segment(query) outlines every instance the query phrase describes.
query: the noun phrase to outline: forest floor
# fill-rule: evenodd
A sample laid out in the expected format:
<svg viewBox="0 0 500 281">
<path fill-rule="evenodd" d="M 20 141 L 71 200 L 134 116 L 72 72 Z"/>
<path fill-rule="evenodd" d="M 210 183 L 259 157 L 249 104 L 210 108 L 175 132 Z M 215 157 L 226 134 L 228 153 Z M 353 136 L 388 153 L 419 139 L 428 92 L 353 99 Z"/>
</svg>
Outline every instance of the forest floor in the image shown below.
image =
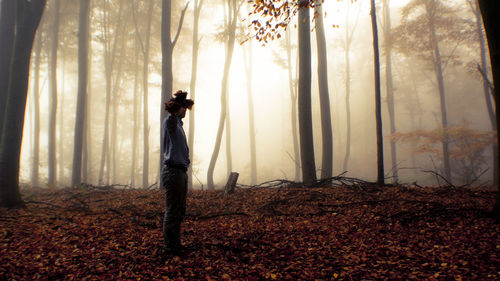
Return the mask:
<svg viewBox="0 0 500 281">
<path fill-rule="evenodd" d="M 500 280 L 500 226 L 487 216 L 494 204 L 495 194 L 492 190 L 429 188 L 341 186 L 314 188 L 287 187 L 277 188 L 237 188 L 234 193 L 226 196 L 222 191 L 189 191 L 187 215 L 183 225 L 182 240 L 190 249 L 180 256 L 166 256 L 162 254 L 162 220 L 164 208 L 164 193 L 159 190 L 128 190 L 105 187 L 68 188 L 52 192 L 45 190 L 23 190 L 26 209 L 0 209 L 0 280 L 108 280 L 112 279 L 239 280 L 434 280 Z"/>
</svg>

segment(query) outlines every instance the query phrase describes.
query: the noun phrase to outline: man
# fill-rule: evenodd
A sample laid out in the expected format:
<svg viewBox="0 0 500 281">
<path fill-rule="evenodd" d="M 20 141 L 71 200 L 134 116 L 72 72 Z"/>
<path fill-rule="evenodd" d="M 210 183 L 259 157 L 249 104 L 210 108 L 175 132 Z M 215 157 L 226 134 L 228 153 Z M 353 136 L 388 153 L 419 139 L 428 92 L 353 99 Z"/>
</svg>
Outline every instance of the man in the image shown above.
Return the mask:
<svg viewBox="0 0 500 281">
<path fill-rule="evenodd" d="M 191 109 L 194 103 L 191 99 L 186 99 L 187 92 L 181 91 L 177 91 L 174 95 L 164 106 L 169 113 L 163 123 L 163 138 L 162 142 L 164 154 L 162 169 L 162 184 L 161 188 L 166 190 L 166 208 L 163 227 L 164 243 L 166 252 L 172 254 L 177 254 L 183 249 L 180 239 L 180 229 L 181 223 L 185 214 L 186 206 L 187 184 L 187 170 L 190 164 L 188 147 L 182 121 L 185 116 L 187 109 Z"/>
</svg>

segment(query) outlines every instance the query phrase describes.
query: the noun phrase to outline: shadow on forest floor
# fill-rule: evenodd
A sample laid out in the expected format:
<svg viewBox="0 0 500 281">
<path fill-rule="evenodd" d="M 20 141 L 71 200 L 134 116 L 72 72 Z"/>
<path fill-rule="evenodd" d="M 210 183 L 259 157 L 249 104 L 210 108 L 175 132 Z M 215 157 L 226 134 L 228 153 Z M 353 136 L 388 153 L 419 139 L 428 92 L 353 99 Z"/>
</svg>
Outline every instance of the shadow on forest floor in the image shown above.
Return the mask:
<svg viewBox="0 0 500 281">
<path fill-rule="evenodd" d="M 164 207 L 164 193 L 159 190 L 123 190 L 107 187 L 95 187 L 64 189 L 53 192 L 42 190 L 26 190 L 23 195 L 27 207 L 23 209 L 0 209 L 0 280 L 51 279 L 102 280 L 131 278 L 152 279 L 164 278 L 217 280 L 228 279 L 262 280 L 367 279 L 391 279 L 498 280 L 500 276 L 500 225 L 494 224 L 487 212 L 493 208 L 495 194 L 491 191 L 462 189 L 387 187 L 343 186 L 310 188 L 291 187 L 285 188 L 237 188 L 234 194 L 225 196 L 222 191 L 189 191 L 187 215 L 182 232 L 183 243 L 191 249 L 180 256 L 163 256 L 161 249 L 163 243 L 161 227 Z"/>
</svg>

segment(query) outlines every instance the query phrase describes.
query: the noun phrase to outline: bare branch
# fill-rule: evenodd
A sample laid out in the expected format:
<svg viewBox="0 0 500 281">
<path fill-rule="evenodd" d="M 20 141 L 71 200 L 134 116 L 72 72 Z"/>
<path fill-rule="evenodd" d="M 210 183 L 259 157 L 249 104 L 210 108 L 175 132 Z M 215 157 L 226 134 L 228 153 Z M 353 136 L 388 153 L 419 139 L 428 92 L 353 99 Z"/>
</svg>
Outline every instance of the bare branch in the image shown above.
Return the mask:
<svg viewBox="0 0 500 281">
<path fill-rule="evenodd" d="M 184 19 L 184 17 L 190 2 L 187 2 L 184 8 L 181 13 L 181 16 L 179 22 L 178 28 L 176 34 L 172 43 L 172 50 L 175 46 L 181 31 Z"/>
</svg>

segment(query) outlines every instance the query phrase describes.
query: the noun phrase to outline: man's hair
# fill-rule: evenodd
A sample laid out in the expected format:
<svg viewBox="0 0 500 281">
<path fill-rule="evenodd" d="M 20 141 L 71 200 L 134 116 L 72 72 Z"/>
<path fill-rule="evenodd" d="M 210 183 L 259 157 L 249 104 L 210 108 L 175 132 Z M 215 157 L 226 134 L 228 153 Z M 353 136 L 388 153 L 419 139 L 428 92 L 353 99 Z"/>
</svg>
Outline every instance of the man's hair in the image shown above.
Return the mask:
<svg viewBox="0 0 500 281">
<path fill-rule="evenodd" d="M 170 113 L 174 113 L 178 111 L 181 108 L 191 109 L 194 104 L 194 101 L 190 99 L 186 99 L 186 97 L 188 93 L 185 91 L 180 90 L 175 93 L 174 92 L 174 97 L 170 99 L 166 104 L 165 102 L 165 109 Z"/>
</svg>

